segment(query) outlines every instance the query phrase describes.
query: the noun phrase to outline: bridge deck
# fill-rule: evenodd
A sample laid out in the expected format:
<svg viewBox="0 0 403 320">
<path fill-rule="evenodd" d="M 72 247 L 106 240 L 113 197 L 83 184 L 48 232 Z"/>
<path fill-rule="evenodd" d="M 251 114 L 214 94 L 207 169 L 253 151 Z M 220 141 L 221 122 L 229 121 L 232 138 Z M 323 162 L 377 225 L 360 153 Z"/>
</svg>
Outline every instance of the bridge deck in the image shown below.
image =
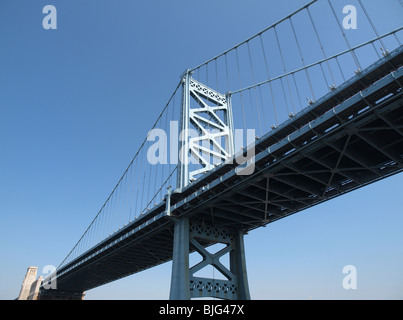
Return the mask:
<svg viewBox="0 0 403 320">
<path fill-rule="evenodd" d="M 257 140 L 255 148 L 255 172 L 250 175 L 237 175 L 234 169 L 237 164 L 223 164 L 182 190 L 176 190 L 171 197 L 171 214 L 167 215 L 165 202 L 160 204 L 78 258 L 58 270 L 58 291 L 84 291 L 166 262 L 172 259 L 173 221 L 175 216 L 188 215 L 214 225 L 239 227 L 247 231 L 275 221 L 403 170 L 403 99 L 402 95 L 403 71 L 403 49 L 399 48 L 322 98 L 276 129 Z"/>
</svg>

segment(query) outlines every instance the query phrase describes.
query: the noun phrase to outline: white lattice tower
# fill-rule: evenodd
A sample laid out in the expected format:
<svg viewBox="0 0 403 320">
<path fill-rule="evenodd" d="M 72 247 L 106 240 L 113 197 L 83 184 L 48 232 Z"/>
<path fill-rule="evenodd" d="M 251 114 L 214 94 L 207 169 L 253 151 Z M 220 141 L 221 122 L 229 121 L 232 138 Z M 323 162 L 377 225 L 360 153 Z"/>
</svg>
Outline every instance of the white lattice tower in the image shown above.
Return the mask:
<svg viewBox="0 0 403 320">
<path fill-rule="evenodd" d="M 223 162 L 233 154 L 234 150 L 233 125 L 231 104 L 229 94 L 224 95 L 191 78 L 191 73 L 188 71 L 183 74 L 182 92 L 180 148 L 179 155 L 180 162 L 178 174 L 178 186 L 182 188 L 191 182 L 195 180 L 201 175 L 213 169 L 215 165 Z"/>
</svg>

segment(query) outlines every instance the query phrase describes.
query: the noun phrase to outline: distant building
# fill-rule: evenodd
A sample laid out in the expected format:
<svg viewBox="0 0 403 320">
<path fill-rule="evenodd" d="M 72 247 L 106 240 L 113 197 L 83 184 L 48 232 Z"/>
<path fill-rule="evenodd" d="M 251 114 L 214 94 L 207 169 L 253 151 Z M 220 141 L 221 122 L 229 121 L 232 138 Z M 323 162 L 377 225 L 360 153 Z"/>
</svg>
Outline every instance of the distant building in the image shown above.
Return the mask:
<svg viewBox="0 0 403 320">
<path fill-rule="evenodd" d="M 37 279 L 37 275 L 38 267 L 30 266 L 27 270 L 24 280 L 22 284 L 20 293 L 17 299 L 18 300 L 37 300 L 39 292 L 39 289 L 41 285 L 43 280 L 42 276 Z"/>
<path fill-rule="evenodd" d="M 37 280 L 32 283 L 29 295 L 27 300 L 38 300 L 39 292 L 40 287 L 43 281 L 43 277 L 41 275 Z"/>
<path fill-rule="evenodd" d="M 16 300 L 83 300 L 86 293 L 56 291 L 56 287 L 43 291 L 40 295 L 40 288 L 43 283 L 44 278 L 41 275 L 37 280 L 38 267 L 30 266 L 27 270 L 24 280 L 22 284 L 20 294 Z M 53 288 L 55 290 L 49 290 Z"/>
</svg>

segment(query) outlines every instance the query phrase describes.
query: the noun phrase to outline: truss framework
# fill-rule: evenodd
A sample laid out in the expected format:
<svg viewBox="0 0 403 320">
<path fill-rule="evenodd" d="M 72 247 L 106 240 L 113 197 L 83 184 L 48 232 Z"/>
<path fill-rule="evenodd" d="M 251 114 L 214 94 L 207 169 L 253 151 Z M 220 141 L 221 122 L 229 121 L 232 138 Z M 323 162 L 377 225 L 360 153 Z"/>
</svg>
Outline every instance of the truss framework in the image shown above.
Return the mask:
<svg viewBox="0 0 403 320">
<path fill-rule="evenodd" d="M 170 297 L 171 300 L 186 300 L 197 297 L 212 297 L 231 300 L 250 299 L 246 268 L 243 237 L 244 233 L 240 230 L 227 228 L 218 227 L 193 220 L 190 223 L 188 217 L 183 217 L 175 221 L 174 241 L 173 252 L 173 261 Z M 211 265 L 219 271 L 227 279 L 217 279 L 195 276 L 195 273 L 209 265 Z M 189 255 L 191 251 L 197 251 L 202 257 L 202 261 L 189 268 Z M 211 253 L 204 247 L 217 243 L 225 244 L 225 247 L 215 253 Z M 229 269 L 220 262 L 220 258 L 229 253 Z"/>
<path fill-rule="evenodd" d="M 222 94 L 193 79 L 189 70 L 183 74 L 182 89 L 182 93 L 180 150 L 179 153 L 180 163 L 178 175 L 178 186 L 182 188 L 199 177 L 227 159 L 234 153 L 234 140 L 232 112 L 230 94 Z"/>
</svg>

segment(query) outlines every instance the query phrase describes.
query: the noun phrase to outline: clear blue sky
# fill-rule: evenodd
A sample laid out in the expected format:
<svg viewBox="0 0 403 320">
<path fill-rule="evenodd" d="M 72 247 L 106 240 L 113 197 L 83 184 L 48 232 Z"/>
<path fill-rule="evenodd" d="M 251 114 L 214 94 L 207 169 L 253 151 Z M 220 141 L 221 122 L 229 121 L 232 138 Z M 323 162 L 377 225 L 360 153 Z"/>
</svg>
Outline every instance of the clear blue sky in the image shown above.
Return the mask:
<svg viewBox="0 0 403 320">
<path fill-rule="evenodd" d="M 0 6 L 0 300 L 17 298 L 27 266 L 58 265 L 76 242 L 100 208 L 125 169 L 186 68 L 195 66 L 220 53 L 268 26 L 307 2 L 300 0 L 269 1 L 211 0 L 199 2 L 179 0 L 165 1 L 94 0 L 82 1 L 1 0 Z M 403 227 L 402 173 L 254 231 L 245 237 L 247 264 L 252 299 L 392 299 L 403 299 Z M 87 292 L 86 299 L 168 299 L 171 263 L 166 264 Z M 385 17 L 381 13 L 392 12 L 382 23 L 402 24 L 402 17 L 391 6 L 399 8 L 398 0 L 378 1 L 366 1 L 370 13 Z M 55 5 L 58 15 L 58 30 L 43 30 L 42 25 L 42 8 L 48 4 Z M 357 290 L 345 290 L 342 286 L 344 265 L 354 265 L 357 269 Z M 341 7 L 356 1 L 344 0 L 337 3 L 342 18 Z M 361 38 L 359 26 L 352 37 Z"/>
</svg>

